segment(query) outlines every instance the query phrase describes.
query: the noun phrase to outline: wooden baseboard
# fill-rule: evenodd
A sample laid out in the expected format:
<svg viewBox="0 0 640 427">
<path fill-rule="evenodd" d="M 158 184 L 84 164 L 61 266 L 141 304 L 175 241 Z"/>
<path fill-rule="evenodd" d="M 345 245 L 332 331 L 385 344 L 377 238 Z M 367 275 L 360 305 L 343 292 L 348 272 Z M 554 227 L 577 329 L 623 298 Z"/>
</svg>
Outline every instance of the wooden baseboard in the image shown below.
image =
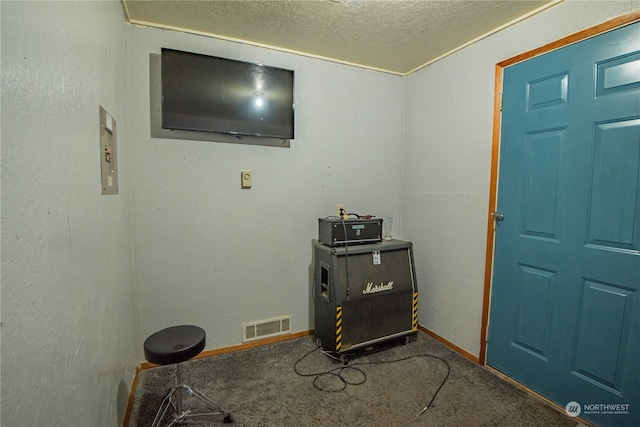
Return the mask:
<svg viewBox="0 0 640 427">
<path fill-rule="evenodd" d="M 312 335 L 316 332 L 313 330 L 308 330 L 264 339 L 217 349 L 205 350 L 193 358 L 193 360 L 248 349 L 299 338 L 306 336 Z M 480 365 L 479 358 L 449 341 L 419 324 L 418 329 L 435 339 L 452 350 L 473 362 Z M 147 369 L 160 366 L 146 361 L 141 363 L 139 369 Z"/>
<path fill-rule="evenodd" d="M 239 351 L 262 346 L 295 339 L 314 334 L 314 330 L 309 330 L 268 338 L 217 349 L 205 350 L 190 360 L 194 360 L 232 352 Z M 146 361 L 141 363 L 140 369 L 146 369 L 161 366 Z"/>
<path fill-rule="evenodd" d="M 419 324 L 418 329 L 435 339 L 447 347 L 476 364 L 480 364 L 478 357 L 461 348 L 444 338 L 435 333 L 420 325 Z"/>
<path fill-rule="evenodd" d="M 128 399 L 127 403 L 127 407 L 123 418 L 122 425 L 124 427 L 128 427 L 134 400 L 134 395 L 137 388 L 138 381 L 140 369 L 140 367 L 136 367 L 134 376 L 130 390 Z"/>
</svg>

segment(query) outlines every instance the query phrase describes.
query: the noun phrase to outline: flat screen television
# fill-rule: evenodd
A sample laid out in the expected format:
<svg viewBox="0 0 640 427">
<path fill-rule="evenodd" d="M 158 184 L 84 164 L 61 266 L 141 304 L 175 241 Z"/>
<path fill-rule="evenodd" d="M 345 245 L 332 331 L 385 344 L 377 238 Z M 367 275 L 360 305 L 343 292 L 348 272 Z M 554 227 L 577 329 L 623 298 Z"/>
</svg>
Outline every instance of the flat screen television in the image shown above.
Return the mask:
<svg viewBox="0 0 640 427">
<path fill-rule="evenodd" d="M 162 48 L 161 57 L 161 103 L 162 129 L 183 130 L 284 139 L 294 139 L 294 72 L 290 70 L 177 50 Z"/>
</svg>

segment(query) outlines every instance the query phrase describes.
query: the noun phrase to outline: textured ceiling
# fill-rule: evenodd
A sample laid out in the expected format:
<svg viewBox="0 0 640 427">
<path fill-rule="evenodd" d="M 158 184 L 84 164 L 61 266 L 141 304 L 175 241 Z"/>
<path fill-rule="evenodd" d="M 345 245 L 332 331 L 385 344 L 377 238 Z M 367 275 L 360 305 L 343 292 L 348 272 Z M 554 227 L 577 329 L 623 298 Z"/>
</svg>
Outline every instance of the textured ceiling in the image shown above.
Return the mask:
<svg viewBox="0 0 640 427">
<path fill-rule="evenodd" d="M 314 0 L 249 1 L 245 0 L 223 1 L 121 0 L 128 21 L 133 24 L 178 30 L 268 47 L 402 75 L 407 74 L 505 26 L 559 2 L 558 0 Z"/>
</svg>

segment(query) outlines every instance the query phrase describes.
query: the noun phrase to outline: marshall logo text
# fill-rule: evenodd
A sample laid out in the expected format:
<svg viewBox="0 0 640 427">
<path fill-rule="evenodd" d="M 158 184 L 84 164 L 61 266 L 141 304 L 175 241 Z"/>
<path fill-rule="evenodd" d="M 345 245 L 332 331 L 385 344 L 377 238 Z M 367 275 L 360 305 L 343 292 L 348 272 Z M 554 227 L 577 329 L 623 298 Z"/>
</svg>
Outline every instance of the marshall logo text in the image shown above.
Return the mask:
<svg viewBox="0 0 640 427">
<path fill-rule="evenodd" d="M 373 282 L 369 282 L 366 287 L 362 292 L 364 294 L 368 294 L 386 291 L 392 290 L 393 288 L 393 281 L 389 281 L 387 284 L 381 283 L 378 285 L 374 285 Z"/>
</svg>

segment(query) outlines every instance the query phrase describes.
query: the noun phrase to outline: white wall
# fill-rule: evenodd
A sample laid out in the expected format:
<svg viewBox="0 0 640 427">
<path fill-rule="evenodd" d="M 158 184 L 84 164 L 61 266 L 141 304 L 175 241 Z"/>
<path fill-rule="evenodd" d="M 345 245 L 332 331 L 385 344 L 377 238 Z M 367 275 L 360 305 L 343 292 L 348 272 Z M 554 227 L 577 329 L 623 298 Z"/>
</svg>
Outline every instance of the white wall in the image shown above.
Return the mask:
<svg viewBox="0 0 640 427">
<path fill-rule="evenodd" d="M 135 368 L 141 359 L 136 334 L 129 210 L 130 183 L 128 102 L 126 96 L 126 27 L 120 3 L 116 2 L 13 2 L 3 1 L 1 5 L 2 137 L 2 426 L 116 426 L 121 422 Z M 101 196 L 100 177 L 99 105 L 103 105 L 117 121 L 120 194 L 115 196 Z"/>
<path fill-rule="evenodd" d="M 241 323 L 291 314 L 293 332 L 313 329 L 313 319 L 310 315 L 309 268 L 311 261 L 311 240 L 317 237 L 318 218 L 335 214 L 337 203 L 345 203 L 349 212 L 381 214 L 388 212 L 399 215 L 402 165 L 401 136 L 403 105 L 402 78 L 324 61 L 198 36 L 147 28 L 132 27 L 129 51 L 129 101 L 133 107 L 130 121 L 132 153 L 134 232 L 141 340 L 158 329 L 174 324 L 195 323 L 204 328 L 208 336 L 207 348 L 217 348 L 241 343 Z M 286 68 L 295 70 L 296 136 L 290 148 L 281 148 L 223 143 L 151 138 L 149 128 L 149 55 L 159 53 L 162 46 Z M 242 169 L 253 170 L 253 189 L 241 190 L 239 176 Z M 401 220 L 396 226 L 399 234 Z"/>
<path fill-rule="evenodd" d="M 639 8 L 639 1 L 567 1 L 483 40 L 407 77 L 406 84 L 403 200 L 402 204 L 404 235 L 414 241 L 417 270 L 421 286 L 419 323 L 472 354 L 479 355 L 485 263 L 486 226 L 490 180 L 495 64 L 514 56 Z"/>
</svg>

